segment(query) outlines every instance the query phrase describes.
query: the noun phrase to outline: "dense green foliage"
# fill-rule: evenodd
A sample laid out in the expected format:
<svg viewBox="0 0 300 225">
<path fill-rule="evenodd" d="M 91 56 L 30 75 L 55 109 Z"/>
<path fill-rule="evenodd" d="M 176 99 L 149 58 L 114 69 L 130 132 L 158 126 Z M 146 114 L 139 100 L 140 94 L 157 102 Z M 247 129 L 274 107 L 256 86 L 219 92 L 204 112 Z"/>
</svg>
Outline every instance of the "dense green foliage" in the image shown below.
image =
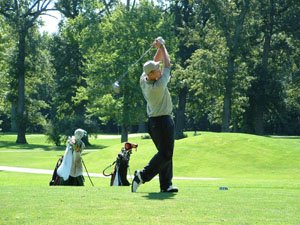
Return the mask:
<svg viewBox="0 0 300 225">
<path fill-rule="evenodd" d="M 176 125 L 176 139 L 182 138 L 184 130 L 202 129 L 202 130 L 242 132 L 260 134 L 283 134 L 288 135 L 299 134 L 300 128 L 300 61 L 299 52 L 300 2 L 296 0 L 251 1 L 247 0 L 220 1 L 216 0 L 190 1 L 185 0 L 175 1 L 129 1 L 79 0 L 75 1 L 49 0 L 42 4 L 38 1 L 23 1 L 13 0 L 0 2 L 0 128 L 4 131 L 18 131 L 17 143 L 26 143 L 25 132 L 46 132 L 52 142 L 58 145 L 78 127 L 86 129 L 88 133 L 121 131 L 123 141 L 127 140 L 128 132 L 145 131 L 143 124 L 146 119 L 146 106 L 139 87 L 139 79 L 144 61 L 153 58 L 154 49 L 121 81 L 121 94 L 113 93 L 112 85 L 150 46 L 155 37 L 160 36 L 164 37 L 171 58 L 172 70 L 172 77 L 169 87 L 172 95 Z M 46 16 L 47 10 L 56 10 L 63 15 L 56 34 L 38 33 L 41 16 Z"/>
</svg>

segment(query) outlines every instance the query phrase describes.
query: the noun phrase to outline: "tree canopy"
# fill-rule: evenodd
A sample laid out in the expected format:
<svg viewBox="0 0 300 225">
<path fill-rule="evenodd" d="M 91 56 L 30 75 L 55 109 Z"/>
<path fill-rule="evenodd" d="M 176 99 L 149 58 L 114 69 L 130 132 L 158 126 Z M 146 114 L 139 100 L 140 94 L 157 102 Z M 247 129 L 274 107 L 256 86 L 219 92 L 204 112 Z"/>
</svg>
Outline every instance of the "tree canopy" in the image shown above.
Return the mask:
<svg viewBox="0 0 300 225">
<path fill-rule="evenodd" d="M 169 88 L 172 96 L 176 126 L 176 138 L 182 138 L 184 130 L 206 130 L 230 132 L 244 132 L 258 134 L 279 134 L 294 135 L 300 133 L 300 58 L 299 54 L 300 24 L 300 2 L 296 0 L 275 0 L 265 1 L 233 0 L 229 1 L 209 0 L 130 1 L 104 0 L 46 0 L 24 1 L 13 0 L 0 2 L 0 128 L 4 131 L 16 131 L 18 135 L 17 143 L 26 143 L 26 132 L 45 132 L 51 141 L 58 145 L 78 127 L 85 129 L 91 134 L 99 132 L 121 132 L 122 136 L 121 141 L 127 141 L 129 132 L 145 132 L 144 125 L 147 117 L 145 101 L 140 90 L 139 83 L 143 63 L 154 56 L 154 48 L 120 81 L 121 91 L 118 95 L 112 89 L 112 84 L 133 65 L 150 46 L 156 37 L 161 36 L 165 39 L 172 66 Z M 50 10 L 57 10 L 62 16 L 57 32 L 53 34 L 39 32 L 39 28 L 44 25 L 39 18 L 47 15 Z"/>
</svg>

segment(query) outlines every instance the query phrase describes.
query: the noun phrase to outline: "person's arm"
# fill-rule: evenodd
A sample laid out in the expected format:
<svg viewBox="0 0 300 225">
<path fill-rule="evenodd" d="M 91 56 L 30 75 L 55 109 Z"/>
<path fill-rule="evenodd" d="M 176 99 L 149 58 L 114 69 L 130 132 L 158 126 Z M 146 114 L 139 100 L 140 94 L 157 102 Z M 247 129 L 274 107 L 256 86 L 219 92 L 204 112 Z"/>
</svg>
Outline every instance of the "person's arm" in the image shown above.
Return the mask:
<svg viewBox="0 0 300 225">
<path fill-rule="evenodd" d="M 160 49 L 161 55 L 162 53 L 163 63 L 165 67 L 170 67 L 170 61 L 168 53 L 166 48 L 165 45 L 161 45 Z"/>
<path fill-rule="evenodd" d="M 157 51 L 154 57 L 154 61 L 158 62 L 159 61 L 163 60 L 163 65 L 166 67 L 170 67 L 170 61 L 168 53 L 166 48 L 165 45 L 160 43 L 159 40 L 156 39 L 153 44 L 153 46 L 157 48 Z"/>
<path fill-rule="evenodd" d="M 163 46 L 156 41 L 158 40 L 155 40 L 154 44 L 153 44 L 155 48 L 156 46 L 157 50 L 153 60 L 156 62 L 158 62 L 162 60 L 162 55 L 161 46 Z"/>
</svg>

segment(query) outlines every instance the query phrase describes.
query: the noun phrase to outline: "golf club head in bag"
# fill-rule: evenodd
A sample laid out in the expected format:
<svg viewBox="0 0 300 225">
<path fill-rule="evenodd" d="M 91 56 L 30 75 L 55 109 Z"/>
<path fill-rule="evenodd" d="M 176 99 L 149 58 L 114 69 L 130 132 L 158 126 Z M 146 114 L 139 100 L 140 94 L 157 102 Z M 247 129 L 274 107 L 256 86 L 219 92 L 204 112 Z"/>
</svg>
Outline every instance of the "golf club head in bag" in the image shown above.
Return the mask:
<svg viewBox="0 0 300 225">
<path fill-rule="evenodd" d="M 124 146 L 126 151 L 130 151 L 134 148 L 136 148 L 137 150 L 138 144 L 126 142 L 125 145 L 126 146 Z"/>
</svg>

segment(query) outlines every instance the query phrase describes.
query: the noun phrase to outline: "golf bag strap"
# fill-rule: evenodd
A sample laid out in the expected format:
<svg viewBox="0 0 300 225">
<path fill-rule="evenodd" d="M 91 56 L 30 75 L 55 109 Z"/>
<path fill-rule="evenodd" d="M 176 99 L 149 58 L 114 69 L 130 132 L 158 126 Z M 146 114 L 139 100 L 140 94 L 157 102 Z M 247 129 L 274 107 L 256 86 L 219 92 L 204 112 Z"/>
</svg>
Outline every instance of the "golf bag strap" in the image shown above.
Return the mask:
<svg viewBox="0 0 300 225">
<path fill-rule="evenodd" d="M 111 165 L 107 166 L 103 171 L 103 175 L 106 176 L 111 176 L 112 174 L 113 173 L 107 174 L 105 174 L 105 171 L 109 168 L 113 166 L 116 162 L 115 160 Z"/>
</svg>

